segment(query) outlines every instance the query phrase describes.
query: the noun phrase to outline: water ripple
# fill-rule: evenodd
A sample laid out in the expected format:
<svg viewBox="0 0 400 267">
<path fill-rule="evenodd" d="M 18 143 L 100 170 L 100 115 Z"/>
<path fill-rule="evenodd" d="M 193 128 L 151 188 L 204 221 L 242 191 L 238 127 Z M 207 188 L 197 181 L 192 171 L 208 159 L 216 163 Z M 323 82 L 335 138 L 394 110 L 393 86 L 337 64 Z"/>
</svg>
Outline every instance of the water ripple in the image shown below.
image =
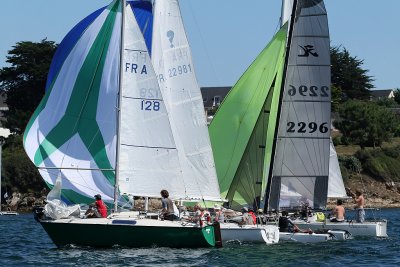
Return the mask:
<svg viewBox="0 0 400 267">
<path fill-rule="evenodd" d="M 221 249 L 187 249 L 147 248 L 133 249 L 121 247 L 115 247 L 111 249 L 97 249 L 77 247 L 58 249 L 53 244 L 39 224 L 34 221 L 32 215 L 24 215 L 12 217 L 0 216 L 0 266 L 112 266 L 199 266 L 333 266 L 364 266 L 368 265 L 375 266 L 400 266 L 400 256 L 398 252 L 400 248 L 399 236 L 400 224 L 400 216 L 399 209 L 382 210 L 382 216 L 390 219 L 388 223 L 388 233 L 390 238 L 377 239 L 373 238 L 357 238 L 343 242 L 338 241 L 315 244 L 281 243 L 272 246 L 232 243 Z"/>
</svg>

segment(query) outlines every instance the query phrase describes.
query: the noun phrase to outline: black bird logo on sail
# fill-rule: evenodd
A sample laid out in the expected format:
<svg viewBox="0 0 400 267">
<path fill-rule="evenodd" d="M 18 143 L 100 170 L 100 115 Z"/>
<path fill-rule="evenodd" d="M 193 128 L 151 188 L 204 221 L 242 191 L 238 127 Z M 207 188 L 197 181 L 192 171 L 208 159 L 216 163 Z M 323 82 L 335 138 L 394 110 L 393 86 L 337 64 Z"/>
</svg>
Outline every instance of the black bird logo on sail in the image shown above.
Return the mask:
<svg viewBox="0 0 400 267">
<path fill-rule="evenodd" d="M 302 57 L 309 57 L 311 55 L 315 57 L 318 57 L 319 56 L 317 52 L 315 50 L 313 45 L 307 45 L 303 46 L 299 45 L 299 46 L 303 51 L 304 53 L 297 56 Z"/>
</svg>

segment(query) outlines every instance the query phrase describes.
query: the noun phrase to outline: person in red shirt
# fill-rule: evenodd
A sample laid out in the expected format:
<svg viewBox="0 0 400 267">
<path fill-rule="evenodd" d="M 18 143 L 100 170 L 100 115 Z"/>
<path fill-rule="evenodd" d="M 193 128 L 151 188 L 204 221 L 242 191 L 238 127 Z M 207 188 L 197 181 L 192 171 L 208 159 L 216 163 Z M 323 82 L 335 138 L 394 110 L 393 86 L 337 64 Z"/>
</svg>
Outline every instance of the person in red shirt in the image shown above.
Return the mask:
<svg viewBox="0 0 400 267">
<path fill-rule="evenodd" d="M 107 216 L 107 207 L 103 201 L 102 202 L 101 196 L 102 195 L 98 194 L 93 197 L 95 197 L 95 201 L 90 207 L 85 214 L 87 218 L 106 218 Z"/>
</svg>

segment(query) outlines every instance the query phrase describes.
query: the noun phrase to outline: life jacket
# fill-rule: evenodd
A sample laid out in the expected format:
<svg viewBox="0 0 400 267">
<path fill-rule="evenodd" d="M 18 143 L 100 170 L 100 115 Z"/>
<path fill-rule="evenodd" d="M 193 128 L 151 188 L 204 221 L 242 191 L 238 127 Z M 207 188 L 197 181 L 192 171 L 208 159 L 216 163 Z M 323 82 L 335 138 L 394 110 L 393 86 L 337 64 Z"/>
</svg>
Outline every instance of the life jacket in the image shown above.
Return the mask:
<svg viewBox="0 0 400 267">
<path fill-rule="evenodd" d="M 253 220 L 255 226 L 256 223 L 257 225 L 257 218 L 253 211 L 249 211 L 249 216 L 250 214 Z"/>
<path fill-rule="evenodd" d="M 320 222 L 324 222 L 325 220 L 325 214 L 321 212 L 316 212 L 316 221 Z"/>
<path fill-rule="evenodd" d="M 101 200 L 96 200 L 96 207 L 97 209 L 100 213 L 103 218 L 106 218 L 107 216 L 107 208 L 103 201 Z"/>
</svg>

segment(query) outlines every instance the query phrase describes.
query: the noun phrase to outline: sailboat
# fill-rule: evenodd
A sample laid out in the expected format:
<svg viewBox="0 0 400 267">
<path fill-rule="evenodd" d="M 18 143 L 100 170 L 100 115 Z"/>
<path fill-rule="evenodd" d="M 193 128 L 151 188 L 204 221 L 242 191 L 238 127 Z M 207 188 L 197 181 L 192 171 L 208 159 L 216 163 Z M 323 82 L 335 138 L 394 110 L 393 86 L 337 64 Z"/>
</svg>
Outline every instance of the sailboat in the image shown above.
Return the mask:
<svg viewBox="0 0 400 267">
<path fill-rule="evenodd" d="M 331 230 L 339 229 L 347 232 L 353 236 L 361 236 L 384 237 L 388 237 L 387 232 L 387 220 L 380 220 L 366 221 L 362 223 L 358 223 L 351 220 L 343 223 L 332 223 L 328 221 L 322 222 L 315 221 L 313 217 L 306 221 L 302 220 L 296 220 L 295 223 L 301 227 L 306 227 L 314 230 L 318 230 L 322 229 Z M 337 198 L 347 199 L 349 198 L 346 193 L 341 173 L 337 155 L 337 154 L 331 138 L 330 143 L 329 182 L 328 187 L 328 198 L 332 198 L 339 199 Z"/>
<path fill-rule="evenodd" d="M 218 199 L 210 197 L 207 199 L 221 202 L 217 176 L 208 132 L 207 121 L 205 120 L 203 99 L 196 78 L 189 45 L 182 20 L 178 1 L 174 0 L 156 1 L 154 9 L 154 21 L 152 47 L 152 61 L 160 83 L 162 94 L 165 100 L 167 110 L 171 120 L 172 130 L 175 138 L 183 173 L 184 179 L 192 179 L 186 184 L 202 183 L 205 191 L 201 194 L 219 195 Z M 271 226 L 255 227 L 240 226 L 236 223 L 230 224 L 223 223 L 221 229 L 221 237 L 223 242 L 234 240 L 242 242 L 256 242 L 270 244 L 277 243 L 279 239 L 278 228 Z M 192 190 L 196 188 L 188 188 L 185 190 Z"/>
<path fill-rule="evenodd" d="M 323 0 L 283 1 L 281 27 L 272 40 L 247 70 L 225 98 L 210 125 L 210 133 L 222 197 L 229 201 L 229 206 L 237 209 L 250 204 L 256 209 L 263 208 L 267 214 L 282 209 L 297 209 L 306 203 L 313 208 L 322 208 L 326 203 L 328 186 L 329 164 L 330 114 L 330 63 L 328 22 Z M 307 234 L 301 242 L 313 242 L 315 238 Z M 321 241 L 330 240 L 329 235 L 322 235 Z M 281 239 L 286 238 L 281 232 Z"/>
<path fill-rule="evenodd" d="M 61 246 L 72 244 L 99 247 L 109 247 L 115 245 L 134 247 L 157 246 L 180 247 L 208 247 L 221 245 L 218 224 L 199 227 L 195 223 L 154 219 L 132 212 L 121 212 L 120 207 L 129 196 L 158 197 L 162 189 L 167 189 L 174 200 L 220 200 L 218 185 L 215 176 L 200 177 L 191 172 L 198 164 L 207 166 L 212 162 L 207 156 L 207 148 L 197 156 L 202 160 L 191 160 L 191 170 L 183 163 L 193 151 L 187 150 L 180 136 L 176 134 L 176 126 L 169 113 L 167 101 L 168 95 L 160 87 L 150 57 L 150 43 L 145 41 L 152 20 L 151 13 L 152 7 L 150 1 L 136 1 L 114 0 L 110 5 L 93 13 L 74 28 L 60 45 L 52 64 L 46 94 L 30 121 L 24 135 L 24 146 L 28 155 L 38 168 L 46 182 L 52 187 L 57 184 L 56 179 L 60 177 L 63 197 L 75 203 L 87 203 L 94 194 L 102 194 L 106 202 L 114 204 L 114 212 L 106 218 L 84 219 L 77 217 L 53 219 L 38 211 L 36 218 L 56 245 Z M 190 125 L 191 117 L 184 117 L 179 123 Z M 181 88 L 188 88 L 187 84 L 181 84 Z M 200 131 L 195 138 L 202 137 Z"/>
<path fill-rule="evenodd" d="M 7 210 L 9 211 L 2 211 L 1 200 L 2 193 L 1 191 L 2 175 L 1 177 L 2 163 L 2 144 L 0 144 L 0 216 L 2 215 L 6 215 L 10 216 L 14 215 L 18 215 L 18 213 L 13 211 Z M 8 196 L 7 191 L 4 195 L 5 200 Z"/>
</svg>

